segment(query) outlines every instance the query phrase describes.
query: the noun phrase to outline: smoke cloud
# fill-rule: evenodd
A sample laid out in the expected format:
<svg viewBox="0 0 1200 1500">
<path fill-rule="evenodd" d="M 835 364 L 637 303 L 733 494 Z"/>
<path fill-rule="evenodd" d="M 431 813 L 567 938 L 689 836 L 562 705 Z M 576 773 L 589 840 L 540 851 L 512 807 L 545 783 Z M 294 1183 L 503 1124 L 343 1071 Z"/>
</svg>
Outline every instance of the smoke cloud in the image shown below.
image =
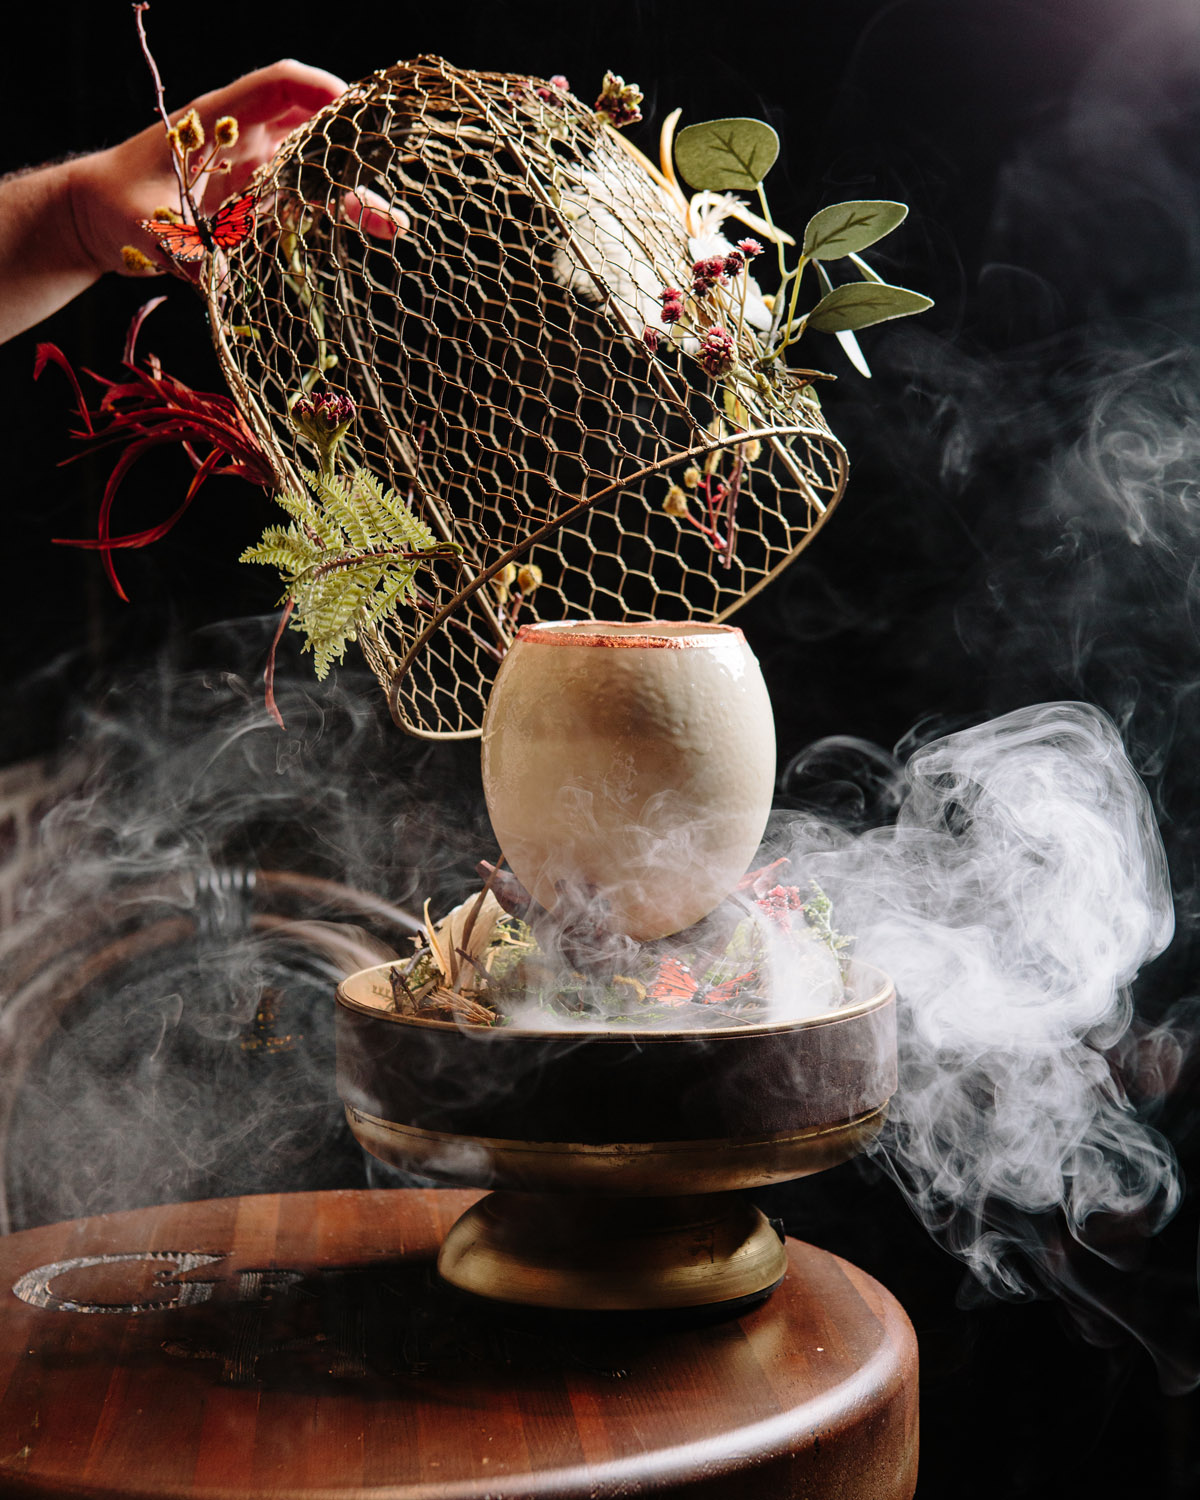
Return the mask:
<svg viewBox="0 0 1200 1500">
<path fill-rule="evenodd" d="M 133 670 L 69 729 L 62 754 L 79 768 L 79 785 L 42 822 L 40 858 L 24 892 L 22 916 L 0 943 L 0 1047 L 7 1085 L 0 1103 L 0 1165 L 13 1227 L 144 1204 L 242 1192 L 363 1184 L 365 1165 L 345 1127 L 336 1091 L 332 1031 L 332 990 L 342 975 L 397 954 L 417 924 L 403 908 L 419 894 L 439 906 L 461 891 L 487 838 L 454 749 L 443 754 L 404 738 L 389 723 L 373 678 L 347 671 L 336 687 L 316 685 L 301 666 L 284 675 L 282 706 L 290 727 L 285 737 L 265 717 L 258 674 L 272 624 L 248 621 L 192 642 L 193 662 L 166 656 L 151 670 Z M 210 655 L 228 664 L 222 671 L 197 668 L 193 659 Z"/>
<path fill-rule="evenodd" d="M 857 954 L 891 974 L 900 993 L 901 1079 L 880 1158 L 926 1226 L 998 1291 L 1027 1290 L 1017 1258 L 1021 1235 L 999 1227 L 1005 1209 L 1037 1214 L 1060 1206 L 1072 1234 L 1085 1238 L 1092 1215 L 1136 1216 L 1147 1231 L 1164 1223 L 1180 1200 L 1168 1143 L 1134 1116 L 1106 1053 L 1126 1032 L 1132 1012 L 1128 987 L 1142 965 L 1164 949 L 1174 929 L 1166 860 L 1149 799 L 1110 720 L 1086 704 L 1049 704 L 1023 710 L 931 743 L 913 755 L 904 773 L 907 792 L 894 825 L 853 837 L 810 819 L 788 821 L 773 838 L 833 896 L 840 922 L 857 936 Z"/>
</svg>

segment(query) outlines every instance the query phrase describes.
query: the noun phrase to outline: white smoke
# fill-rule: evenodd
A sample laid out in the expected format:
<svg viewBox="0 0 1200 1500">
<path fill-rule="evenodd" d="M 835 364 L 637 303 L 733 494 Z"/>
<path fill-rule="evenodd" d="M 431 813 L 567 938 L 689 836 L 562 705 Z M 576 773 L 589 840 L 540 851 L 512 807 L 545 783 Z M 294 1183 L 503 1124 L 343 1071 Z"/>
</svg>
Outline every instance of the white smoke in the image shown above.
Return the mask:
<svg viewBox="0 0 1200 1500">
<path fill-rule="evenodd" d="M 928 1228 L 997 1290 L 1024 1290 L 1012 1210 L 1033 1215 L 1060 1207 L 1072 1235 L 1083 1238 L 1091 1215 L 1138 1216 L 1144 1230 L 1161 1226 L 1178 1205 L 1180 1190 L 1169 1145 L 1133 1114 L 1106 1054 L 1126 1032 L 1132 1013 L 1128 987 L 1142 965 L 1166 947 L 1174 929 L 1165 855 L 1146 793 L 1110 720 L 1086 704 L 1055 703 L 1029 708 L 926 745 L 907 764 L 908 792 L 894 825 L 854 837 L 804 818 L 783 825 L 793 861 L 832 895 L 839 925 L 857 935 L 857 954 L 890 973 L 899 991 L 901 1075 L 880 1157 Z"/>
<path fill-rule="evenodd" d="M 86 774 L 42 820 L 38 858 L 28 873 L 18 922 L 0 935 L 0 1054 L 7 1063 L 2 1097 L 8 1150 L 0 1155 L 0 1228 L 153 1203 L 253 1191 L 362 1185 L 362 1155 L 347 1134 L 336 1089 L 332 1031 L 333 994 L 338 978 L 406 949 L 416 923 L 394 904 L 429 895 L 437 906 L 470 875 L 452 866 L 473 844 L 451 786 L 455 752 L 440 756 L 396 734 L 373 679 L 349 671 L 325 686 L 286 670 L 280 676 L 288 734 L 266 718 L 258 677 L 272 622 L 243 621 L 213 642 L 219 661 L 249 663 L 247 672 L 188 670 L 177 660 L 135 670 L 76 718 L 63 744 Z"/>
</svg>

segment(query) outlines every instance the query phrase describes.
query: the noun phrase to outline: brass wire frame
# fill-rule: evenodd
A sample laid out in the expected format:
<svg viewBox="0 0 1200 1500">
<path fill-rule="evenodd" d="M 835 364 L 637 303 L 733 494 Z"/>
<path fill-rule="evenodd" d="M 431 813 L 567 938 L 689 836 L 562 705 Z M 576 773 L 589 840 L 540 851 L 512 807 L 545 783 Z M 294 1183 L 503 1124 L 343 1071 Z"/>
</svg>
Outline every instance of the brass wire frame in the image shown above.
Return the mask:
<svg viewBox="0 0 1200 1500">
<path fill-rule="evenodd" d="M 359 413 L 342 453 L 400 492 L 439 538 L 462 546 L 461 563 L 433 562 L 418 575 L 419 597 L 357 637 L 401 728 L 427 739 L 476 737 L 493 675 L 518 626 L 534 619 L 726 619 L 797 556 L 823 523 L 845 488 L 846 456 L 799 377 L 782 372 L 736 389 L 745 417 L 730 419 L 723 382 L 707 374 L 695 354 L 706 321 L 728 323 L 745 369 L 762 353 L 756 335 L 737 318 L 737 305 L 697 311 L 687 335 L 655 357 L 641 339 L 644 326 L 658 327 L 662 286 L 688 286 L 694 253 L 679 208 L 653 172 L 579 100 L 525 77 L 463 72 L 425 56 L 369 76 L 295 134 L 258 182 L 259 208 L 251 236 L 208 269 L 207 290 L 214 340 L 230 388 L 267 452 L 281 490 L 296 490 L 311 463 L 287 414 L 306 374 L 353 396 Z M 667 489 L 692 462 L 707 473 L 730 462 L 739 479 L 735 545 L 726 556 L 695 528 L 663 512 Z M 404 209 L 410 227 L 390 242 L 368 238 L 343 212 L 346 195 L 367 190 Z M 543 581 L 514 614 L 497 578 L 509 562 L 537 564 Z"/>
</svg>

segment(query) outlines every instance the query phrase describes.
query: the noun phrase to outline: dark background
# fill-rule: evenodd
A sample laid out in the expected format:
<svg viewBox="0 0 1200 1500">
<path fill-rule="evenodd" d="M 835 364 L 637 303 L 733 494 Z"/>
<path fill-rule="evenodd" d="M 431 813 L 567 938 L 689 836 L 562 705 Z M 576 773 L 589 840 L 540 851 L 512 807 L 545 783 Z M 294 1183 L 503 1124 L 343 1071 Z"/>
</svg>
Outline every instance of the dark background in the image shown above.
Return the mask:
<svg viewBox="0 0 1200 1500">
<path fill-rule="evenodd" d="M 1200 446 L 1200 22 L 1184 0 L 998 0 L 831 0 L 831 4 L 560 4 L 183 6 L 158 0 L 147 20 L 172 105 L 289 52 L 352 79 L 399 58 L 433 51 L 464 67 L 564 74 L 586 99 L 608 66 L 645 87 L 648 122 L 681 104 L 686 120 L 744 113 L 770 119 L 785 145 L 769 187 L 776 219 L 795 228 L 822 204 L 856 196 L 902 198 L 913 212 L 875 261 L 888 278 L 936 297 L 929 315 L 862 335 L 876 378 L 859 381 L 831 343 L 823 361 L 843 377 L 825 407 L 853 462 L 847 498 L 811 551 L 742 614 L 776 704 L 781 768 L 823 736 L 853 736 L 903 754 L 936 734 L 1045 699 L 1085 699 L 1112 715 L 1156 803 L 1176 890 L 1179 930 L 1172 948 L 1140 980 L 1136 997 L 1142 1029 L 1193 1016 L 1198 900 L 1196 547 Z M 1086 1268 L 1078 1295 L 1008 1303 L 980 1295 L 881 1179 L 848 1167 L 791 1193 L 783 1204 L 795 1228 L 876 1273 L 906 1305 L 922 1339 L 922 1495 L 1188 1497 L 1200 1494 L 1200 1405 L 1186 1375 L 1166 1392 L 1145 1346 L 1188 1348 L 1196 1382 L 1197 1189 L 1132 1269 Z M 55 372 L 30 382 L 35 342 L 55 340 L 78 366 L 115 374 L 126 325 L 147 287 L 110 278 L 44 325 L 0 350 L 4 448 L 3 760 L 61 749 L 112 679 L 167 649 L 177 662 L 212 666 L 230 638 L 212 623 L 267 612 L 274 596 L 265 574 L 234 561 L 264 525 L 265 500 L 247 486 L 215 481 L 166 541 L 121 563 L 130 606 L 110 595 L 94 556 L 52 546 L 49 538 L 92 533 L 105 467 L 93 460 L 56 468 L 69 453 L 66 385 Z M 108 1 L 33 9 L 5 61 L 0 167 L 7 169 L 116 141 L 152 121 L 152 95 L 127 6 Z M 832 749 L 781 782 L 784 803 L 820 808 L 862 827 L 878 813 L 860 751 Z M 199 304 L 174 283 L 143 344 L 198 387 L 220 388 Z M 1194 1051 L 1171 1089 L 1129 1079 L 1134 1102 L 1167 1135 L 1194 1183 L 1200 1149 Z M 120 529 L 150 523 L 176 504 L 187 470 L 175 456 L 152 460 L 125 488 Z M 396 753 L 460 810 L 478 801 L 470 748 Z M 245 630 L 257 651 L 270 633 L 261 621 Z"/>
</svg>

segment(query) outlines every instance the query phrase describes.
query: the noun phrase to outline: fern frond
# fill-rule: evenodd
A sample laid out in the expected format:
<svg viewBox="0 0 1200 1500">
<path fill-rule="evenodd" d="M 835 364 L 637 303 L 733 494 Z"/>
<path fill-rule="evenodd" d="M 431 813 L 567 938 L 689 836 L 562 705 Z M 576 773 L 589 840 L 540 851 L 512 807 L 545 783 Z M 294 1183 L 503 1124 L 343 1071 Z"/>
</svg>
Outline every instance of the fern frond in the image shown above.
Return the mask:
<svg viewBox="0 0 1200 1500">
<path fill-rule="evenodd" d="M 285 598 L 294 605 L 291 627 L 306 637 L 305 649 L 312 651 L 317 676 L 322 679 L 362 628 L 375 624 L 413 595 L 417 571 L 427 558 L 459 548 L 439 541 L 396 492 L 388 489 L 370 472 L 359 467 L 350 476 L 304 473 L 305 492 L 278 495 L 278 503 L 291 519 L 290 525 L 267 527 L 259 544 L 244 551 L 241 560 L 275 566 L 288 586 Z"/>
</svg>

